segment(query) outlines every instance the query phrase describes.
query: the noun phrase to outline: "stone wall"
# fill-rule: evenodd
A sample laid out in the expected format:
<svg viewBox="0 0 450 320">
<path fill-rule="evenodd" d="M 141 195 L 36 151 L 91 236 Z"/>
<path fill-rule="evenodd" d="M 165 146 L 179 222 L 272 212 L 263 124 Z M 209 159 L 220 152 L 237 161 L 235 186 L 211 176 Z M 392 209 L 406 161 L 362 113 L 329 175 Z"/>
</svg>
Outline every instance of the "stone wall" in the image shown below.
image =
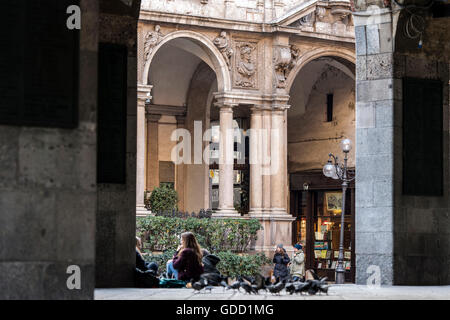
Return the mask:
<svg viewBox="0 0 450 320">
<path fill-rule="evenodd" d="M 445 19 L 428 19 L 423 42 L 423 50 L 418 48 L 418 39 L 407 39 L 403 31 L 405 21 L 404 16 L 400 15 L 395 39 L 394 70 L 394 77 L 395 91 L 399 92 L 395 107 L 398 126 L 397 140 L 395 142 L 396 150 L 402 150 L 401 127 L 403 112 L 402 77 L 440 80 L 443 84 L 443 175 L 443 196 L 408 196 L 402 194 L 402 162 L 400 151 L 396 152 L 395 170 L 397 173 L 395 187 L 395 202 L 396 210 L 394 220 L 395 225 L 394 236 L 394 243 L 395 268 L 394 279 L 396 284 L 413 285 L 450 285 L 450 231 L 449 206 L 449 157 L 449 65 L 448 58 L 450 51 L 448 44 L 448 33 L 435 27 L 442 24 Z M 436 140 L 429 143 L 438 143 Z"/>
<path fill-rule="evenodd" d="M 0 126 L 0 223 L 1 227 L 0 240 L 0 299 L 92 299 L 95 283 L 95 228 L 97 197 L 96 172 L 96 120 L 98 19 L 99 13 L 98 0 L 81 0 L 83 27 L 80 34 L 80 78 L 79 101 L 79 126 L 72 130 L 41 128 Z M 81 269 L 81 290 L 68 290 L 66 282 L 70 275 L 66 273 L 69 265 L 78 265 Z"/>
<path fill-rule="evenodd" d="M 108 287 L 133 286 L 133 274 L 135 263 L 135 257 L 136 193 L 136 135 L 137 129 L 136 125 L 137 85 L 137 17 L 120 15 L 107 12 L 101 14 L 99 27 L 100 31 L 99 42 L 126 45 L 128 49 L 128 57 L 127 66 L 128 70 L 127 117 L 126 170 L 126 184 L 98 184 L 98 197 L 96 247 L 96 287 Z"/>
<path fill-rule="evenodd" d="M 372 265 L 380 267 L 382 284 L 426 285 L 449 284 L 448 270 L 449 254 L 448 183 L 449 179 L 448 166 L 449 159 L 448 142 L 449 127 L 448 116 L 448 63 L 445 59 L 448 53 L 444 52 L 431 54 L 422 52 L 417 48 L 417 40 L 413 41 L 402 38 L 404 34 L 401 21 L 397 24 L 398 15 L 393 15 L 388 7 L 375 12 L 354 12 L 355 20 L 357 63 L 357 76 L 356 99 L 357 103 L 356 136 L 357 141 L 356 160 L 357 171 L 356 190 L 356 235 L 357 283 L 364 284 L 370 275 L 367 268 Z M 412 77 L 426 79 L 439 79 L 443 81 L 444 157 L 444 193 L 442 197 L 406 196 L 402 194 L 402 111 L 403 107 L 402 84 L 402 77 Z M 428 42 L 435 48 L 443 48 L 441 31 L 433 35 L 427 32 Z M 438 56 L 442 57 L 440 62 Z"/>
</svg>

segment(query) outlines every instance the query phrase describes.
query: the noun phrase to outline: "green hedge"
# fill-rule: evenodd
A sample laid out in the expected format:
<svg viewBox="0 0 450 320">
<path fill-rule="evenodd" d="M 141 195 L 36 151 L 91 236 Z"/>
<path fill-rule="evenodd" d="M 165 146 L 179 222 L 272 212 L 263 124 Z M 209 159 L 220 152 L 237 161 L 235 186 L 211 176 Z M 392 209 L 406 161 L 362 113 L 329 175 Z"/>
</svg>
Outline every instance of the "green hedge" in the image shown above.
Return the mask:
<svg viewBox="0 0 450 320">
<path fill-rule="evenodd" d="M 261 272 L 261 267 L 266 264 L 271 262 L 262 252 L 255 255 L 251 255 L 247 254 L 241 255 L 236 254 L 229 251 L 224 252 L 213 253 L 218 256 L 221 261 L 218 263 L 217 268 L 222 275 L 233 277 L 240 275 L 253 276 Z M 164 272 L 165 270 L 167 261 L 173 258 L 174 250 L 170 250 L 160 254 L 152 254 L 150 253 L 144 256 L 146 261 L 151 262 L 156 262 L 159 267 L 159 272 Z"/>
<path fill-rule="evenodd" d="M 217 266 L 217 270 L 218 269 L 222 275 L 226 275 L 231 277 L 235 277 L 239 275 L 253 276 L 261 272 L 261 268 L 262 266 L 271 262 L 263 253 L 259 253 L 254 255 L 238 255 L 228 251 L 225 252 L 220 252 L 216 254 L 221 260 Z"/>
<path fill-rule="evenodd" d="M 180 244 L 179 235 L 184 232 L 191 231 L 196 235 L 197 239 L 202 247 L 207 249 L 211 252 L 227 251 L 236 252 L 245 252 L 248 248 L 251 242 L 257 240 L 257 232 L 263 228 L 257 219 L 205 219 L 189 218 L 185 219 L 159 216 L 150 216 L 146 217 L 139 217 L 137 220 L 137 234 L 142 240 L 145 251 L 158 251 L 175 250 Z"/>
</svg>

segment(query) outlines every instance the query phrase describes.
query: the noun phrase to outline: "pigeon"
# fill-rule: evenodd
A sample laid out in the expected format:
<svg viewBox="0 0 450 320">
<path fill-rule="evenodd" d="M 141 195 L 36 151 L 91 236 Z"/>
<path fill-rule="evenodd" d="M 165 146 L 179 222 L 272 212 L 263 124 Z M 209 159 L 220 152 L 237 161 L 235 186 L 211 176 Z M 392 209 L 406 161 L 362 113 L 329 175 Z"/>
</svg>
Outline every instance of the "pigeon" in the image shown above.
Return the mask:
<svg viewBox="0 0 450 320">
<path fill-rule="evenodd" d="M 267 287 L 270 293 L 271 292 L 273 295 L 274 293 L 279 295 L 281 291 L 285 288 L 285 283 L 283 282 L 279 282 L 279 283 Z"/>
<path fill-rule="evenodd" d="M 240 287 L 244 289 L 244 291 L 248 294 L 255 293 L 256 295 L 256 292 L 254 288 L 247 282 L 246 281 L 242 281 L 241 283 L 240 281 Z"/>
<path fill-rule="evenodd" d="M 226 288 L 227 290 L 228 285 L 226 281 L 227 280 L 223 280 L 219 283 L 221 284 L 219 285 L 223 287 L 223 291 L 225 291 Z"/>
<path fill-rule="evenodd" d="M 261 290 L 265 290 L 267 293 L 267 291 L 266 287 L 259 288 L 257 285 L 252 285 L 252 290 L 253 288 L 252 292 L 256 294 L 259 294 L 260 289 Z"/>
<path fill-rule="evenodd" d="M 231 289 L 235 290 L 237 289 L 240 293 L 240 280 L 239 282 L 238 280 L 234 282 L 226 288 L 227 290 Z"/>
<path fill-rule="evenodd" d="M 208 281 L 208 285 L 209 284 L 213 286 L 219 285 L 220 281 L 222 280 L 222 276 L 220 274 L 214 273 L 205 273 L 200 276 L 202 280 L 203 279 L 204 279 Z"/>
<path fill-rule="evenodd" d="M 200 281 L 196 282 L 190 282 L 192 283 L 192 287 L 194 290 L 194 292 L 199 292 L 208 285 L 208 284 L 207 280 L 201 279 Z"/>
<path fill-rule="evenodd" d="M 295 291 L 295 287 L 294 283 L 289 283 L 285 285 L 285 288 L 286 292 L 290 294 L 291 296 Z"/>
<path fill-rule="evenodd" d="M 329 286 L 321 285 L 323 286 L 320 286 L 318 287 L 319 291 L 319 293 L 326 293 L 327 296 L 328 294 L 328 292 Z"/>
<path fill-rule="evenodd" d="M 266 285 L 270 285 L 270 278 L 265 279 L 261 274 L 257 274 L 254 278 L 254 283 L 252 283 L 252 286 L 259 295 L 259 290 L 265 290 L 267 293 L 267 290 Z"/>
<path fill-rule="evenodd" d="M 242 276 L 241 277 L 245 280 L 246 280 L 251 284 L 255 284 L 256 282 L 255 277 L 245 276 L 246 275 Z"/>
<path fill-rule="evenodd" d="M 304 293 L 308 292 L 309 289 L 311 285 L 311 283 L 310 281 L 306 281 L 306 282 L 295 285 L 295 292 L 296 294 L 300 293 L 302 295 Z"/>
</svg>

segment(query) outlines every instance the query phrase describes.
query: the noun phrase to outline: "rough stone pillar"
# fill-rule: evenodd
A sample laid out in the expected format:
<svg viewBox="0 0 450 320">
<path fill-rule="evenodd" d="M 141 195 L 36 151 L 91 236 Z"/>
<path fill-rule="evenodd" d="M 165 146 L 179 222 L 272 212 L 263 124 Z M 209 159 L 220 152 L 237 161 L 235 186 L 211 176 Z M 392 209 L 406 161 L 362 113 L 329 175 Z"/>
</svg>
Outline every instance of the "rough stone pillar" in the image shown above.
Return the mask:
<svg viewBox="0 0 450 320">
<path fill-rule="evenodd" d="M 176 169 L 175 188 L 178 194 L 178 200 L 179 198 L 178 206 L 180 210 L 185 210 L 185 198 L 184 200 L 185 194 L 184 190 L 185 186 L 185 165 L 183 162 L 182 164 L 176 165 Z M 177 129 L 181 129 L 185 127 L 186 116 L 176 116 L 177 125 Z"/>
<path fill-rule="evenodd" d="M 146 187 L 148 191 L 152 191 L 154 188 L 159 187 L 159 170 L 158 147 L 158 122 L 162 115 L 156 114 L 147 114 L 147 167 L 146 174 L 147 178 L 146 183 Z"/>
<path fill-rule="evenodd" d="M 262 128 L 262 111 L 259 107 L 254 107 L 250 110 L 252 111 L 251 118 L 250 150 L 250 214 L 261 214 L 263 205 L 262 201 L 263 191 L 263 179 L 261 170 L 262 154 L 262 138 L 261 134 Z"/>
<path fill-rule="evenodd" d="M 356 262 L 356 283 L 365 284 L 371 273 L 367 273 L 370 266 L 380 267 L 381 283 L 385 285 L 393 284 L 394 260 L 394 151 L 394 133 L 395 123 L 394 114 L 396 94 L 394 88 L 393 62 L 392 17 L 390 9 L 385 9 L 369 12 L 354 12 L 356 43 L 356 166 L 357 170 L 356 183 L 356 238 L 355 242 Z"/>
<path fill-rule="evenodd" d="M 146 189 L 146 123 L 145 106 L 147 99 L 151 99 L 151 96 L 146 95 L 151 92 L 153 86 L 143 85 L 139 85 L 138 92 L 137 119 L 137 153 L 136 157 L 137 159 L 136 164 L 137 168 L 136 173 L 136 214 L 138 215 L 147 214 L 148 212 L 144 206 L 144 193 Z"/>
<path fill-rule="evenodd" d="M 216 212 L 216 216 L 225 217 L 238 217 L 239 215 L 234 208 L 233 190 L 234 176 L 234 146 L 233 123 L 233 105 L 227 104 L 223 104 L 219 106 L 220 108 L 220 142 L 219 173 L 219 205 L 218 212 Z"/>
</svg>

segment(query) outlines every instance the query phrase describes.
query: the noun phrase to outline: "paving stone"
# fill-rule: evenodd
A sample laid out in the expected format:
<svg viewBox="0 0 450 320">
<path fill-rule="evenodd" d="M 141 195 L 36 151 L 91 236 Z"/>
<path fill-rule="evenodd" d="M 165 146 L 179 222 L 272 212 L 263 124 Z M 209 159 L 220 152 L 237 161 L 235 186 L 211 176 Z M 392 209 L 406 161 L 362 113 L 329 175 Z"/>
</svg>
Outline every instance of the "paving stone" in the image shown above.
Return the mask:
<svg viewBox="0 0 450 320">
<path fill-rule="evenodd" d="M 269 300 L 369 300 L 400 299 L 412 300 L 425 299 L 437 299 L 450 300 L 450 286 L 431 286 L 427 287 L 395 286 L 387 286 L 383 285 L 379 287 L 352 284 L 340 285 L 331 284 L 329 290 L 328 295 L 322 294 L 318 294 L 313 296 L 307 295 L 289 295 L 284 291 L 279 295 L 273 295 L 269 293 L 262 293 L 258 295 L 250 295 L 242 293 L 227 291 L 224 294 L 222 288 L 214 288 L 211 293 L 200 293 L 194 294 L 192 289 L 134 289 L 130 288 L 114 289 L 99 289 L 95 290 L 95 299 L 98 300 L 200 300 L 230 300 L 234 301 L 243 300 L 258 300 L 262 301 Z"/>
</svg>

